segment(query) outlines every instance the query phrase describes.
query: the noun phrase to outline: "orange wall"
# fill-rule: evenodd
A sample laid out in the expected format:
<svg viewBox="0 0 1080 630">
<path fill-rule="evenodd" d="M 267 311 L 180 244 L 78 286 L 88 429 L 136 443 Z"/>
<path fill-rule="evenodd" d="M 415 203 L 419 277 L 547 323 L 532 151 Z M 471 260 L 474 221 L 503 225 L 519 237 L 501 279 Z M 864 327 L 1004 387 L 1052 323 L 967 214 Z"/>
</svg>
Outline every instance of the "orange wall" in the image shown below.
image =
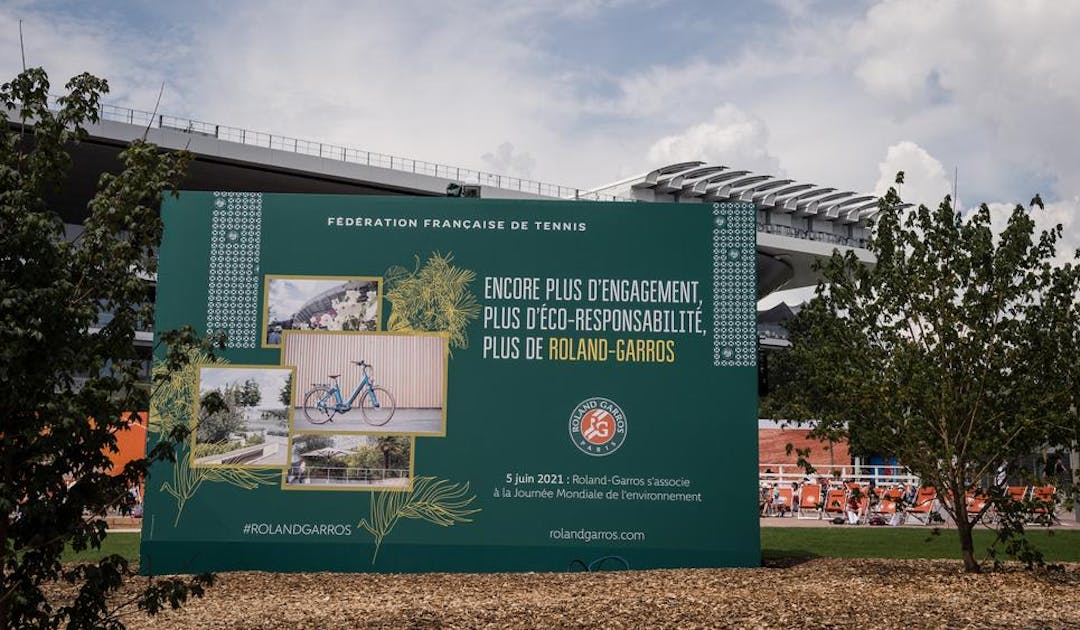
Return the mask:
<svg viewBox="0 0 1080 630">
<path fill-rule="evenodd" d="M 134 459 L 140 459 L 146 456 L 147 425 L 147 416 L 145 412 L 129 413 L 130 423 L 127 429 L 120 430 L 116 433 L 118 453 L 107 453 L 112 463 L 110 474 L 116 475 L 120 473 L 126 463 Z"/>
<path fill-rule="evenodd" d="M 789 442 L 796 448 L 811 448 L 809 460 L 813 465 L 848 465 L 852 462 L 846 443 L 835 443 L 830 454 L 828 442 L 818 442 L 807 438 L 809 430 L 799 429 L 759 428 L 758 432 L 759 448 L 759 464 L 795 464 L 798 457 L 794 450 L 789 456 L 786 452 L 786 446 Z"/>
</svg>

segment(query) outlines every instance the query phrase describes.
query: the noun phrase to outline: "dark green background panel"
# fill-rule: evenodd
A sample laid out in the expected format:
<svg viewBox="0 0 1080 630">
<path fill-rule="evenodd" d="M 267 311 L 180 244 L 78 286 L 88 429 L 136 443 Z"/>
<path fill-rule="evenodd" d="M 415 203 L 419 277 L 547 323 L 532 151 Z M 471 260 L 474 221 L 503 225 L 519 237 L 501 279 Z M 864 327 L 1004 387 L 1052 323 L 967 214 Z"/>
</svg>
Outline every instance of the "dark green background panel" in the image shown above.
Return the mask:
<svg viewBox="0 0 1080 630">
<path fill-rule="evenodd" d="M 446 437 L 416 437 L 414 474 L 469 484 L 473 521 L 445 527 L 420 519 L 401 518 L 384 540 L 374 563 L 372 536 L 357 524 L 369 515 L 371 492 L 284 491 L 276 484 L 247 489 L 206 480 L 177 517 L 177 502 L 160 488 L 175 472 L 166 464 L 155 465 L 148 486 L 143 535 L 143 570 L 158 573 L 210 570 L 456 571 L 565 570 L 574 559 L 586 562 L 616 554 L 632 567 L 752 566 L 758 563 L 755 296 L 753 207 L 747 204 L 650 204 L 361 197 L 319 195 L 185 193 L 164 203 L 165 239 L 161 248 L 156 331 L 188 325 L 207 330 L 208 300 L 214 250 L 214 226 L 233 215 L 258 216 L 251 258 L 224 258 L 239 274 L 258 279 L 258 327 L 262 327 L 262 279 L 266 275 L 382 276 L 392 266 L 414 267 L 435 252 L 454 254 L 454 264 L 477 274 L 471 286 L 481 305 L 540 306 L 532 302 L 497 302 L 483 298 L 485 276 L 699 280 L 703 334 L 518 332 L 543 337 L 676 340 L 677 359 L 674 363 L 530 361 L 483 358 L 482 337 L 497 334 L 477 319 L 468 326 L 469 348 L 454 348 L 449 362 Z M 701 502 L 502 498 L 505 474 L 608 476 L 608 486 L 569 486 L 570 490 L 656 490 L 613 485 L 610 478 L 687 478 Z M 567 424 L 576 405 L 593 396 L 614 400 L 627 415 L 627 434 L 621 448 L 604 458 L 585 455 L 570 442 Z M 583 223 L 586 231 L 424 229 L 424 218 Z M 281 351 L 248 343 L 242 323 L 222 356 L 231 363 L 278 365 Z M 338 217 L 417 219 L 419 228 L 327 227 L 327 218 Z M 553 530 L 644 534 L 644 540 L 580 542 L 552 538 Z M 321 524 L 351 528 L 342 536 L 273 534 L 274 526 Z M 683 308 L 657 304 L 590 304 L 562 301 L 560 307 Z M 384 298 L 381 321 L 385 327 L 390 307 Z M 235 309 L 240 320 L 249 307 Z"/>
</svg>

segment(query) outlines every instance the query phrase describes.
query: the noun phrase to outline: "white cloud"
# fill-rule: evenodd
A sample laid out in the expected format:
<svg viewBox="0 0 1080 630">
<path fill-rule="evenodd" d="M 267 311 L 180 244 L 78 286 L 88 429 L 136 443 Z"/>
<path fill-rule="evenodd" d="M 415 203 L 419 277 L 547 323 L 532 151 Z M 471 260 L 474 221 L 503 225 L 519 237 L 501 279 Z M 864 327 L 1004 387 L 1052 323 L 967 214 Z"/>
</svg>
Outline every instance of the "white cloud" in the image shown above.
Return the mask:
<svg viewBox="0 0 1080 630">
<path fill-rule="evenodd" d="M 1068 197 L 1080 192 L 1080 173 L 1071 166 L 1080 163 L 1080 144 L 1061 128 L 1080 114 L 1080 72 L 1076 71 L 1075 60 L 1080 57 L 1080 39 L 1075 36 L 1080 23 L 1080 3 L 1071 2 L 988 0 L 887 0 L 876 4 L 849 29 L 850 52 L 857 61 L 853 71 L 863 87 L 908 127 L 919 128 L 927 111 L 947 111 L 947 128 L 924 129 L 951 143 L 963 176 L 967 170 L 977 177 L 976 188 L 1002 193 L 1024 176 L 1054 180 L 1059 196 Z M 982 156 L 991 156 L 991 165 Z"/>
<path fill-rule="evenodd" d="M 768 130 L 761 120 L 742 111 L 731 103 L 716 108 L 708 121 L 691 126 L 679 134 L 662 137 L 648 149 L 648 161 L 653 165 L 658 165 L 683 161 L 698 160 L 772 174 L 778 174 L 780 161 L 768 152 Z"/>
<path fill-rule="evenodd" d="M 536 161 L 529 153 L 515 153 L 515 146 L 508 142 L 504 142 L 493 152 L 485 153 L 481 157 L 489 169 L 500 174 L 507 174 L 524 178 L 530 178 Z"/>
<path fill-rule="evenodd" d="M 1058 225 L 1062 225 L 1062 235 L 1057 245 L 1056 263 L 1062 264 L 1073 260 L 1074 253 L 1080 248 L 1080 222 L 1076 219 L 1080 212 L 1080 196 L 1044 204 L 1046 209 L 1035 207 L 1027 207 L 1029 200 L 1018 200 L 1012 203 L 995 202 L 987 204 L 990 211 L 992 228 L 997 233 L 1004 229 L 1012 212 L 1018 203 L 1024 206 L 1034 220 L 1037 234 L 1054 228 Z"/>
<path fill-rule="evenodd" d="M 905 202 L 936 207 L 951 190 L 951 186 L 943 165 L 923 148 L 911 141 L 903 141 L 889 147 L 884 160 L 879 163 L 879 178 L 873 187 L 873 194 L 880 196 L 885 194 L 890 187 L 895 187 L 895 176 L 900 170 L 905 173 L 904 184 L 898 189 Z"/>
</svg>

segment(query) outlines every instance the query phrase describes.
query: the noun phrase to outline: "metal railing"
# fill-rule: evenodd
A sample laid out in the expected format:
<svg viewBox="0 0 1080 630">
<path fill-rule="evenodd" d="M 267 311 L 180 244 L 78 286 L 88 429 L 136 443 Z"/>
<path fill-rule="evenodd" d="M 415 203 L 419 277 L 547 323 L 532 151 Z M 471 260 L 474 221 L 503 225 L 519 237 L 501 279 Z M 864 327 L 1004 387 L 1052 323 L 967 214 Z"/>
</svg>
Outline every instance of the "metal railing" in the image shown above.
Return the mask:
<svg viewBox="0 0 1080 630">
<path fill-rule="evenodd" d="M 397 480 L 407 480 L 409 476 L 409 470 L 403 469 L 359 468 L 319 466 L 308 466 L 303 470 L 298 466 L 291 466 L 288 471 L 287 478 L 287 484 L 359 484 Z"/>
<path fill-rule="evenodd" d="M 865 249 L 868 243 L 867 239 L 861 238 L 841 236 L 832 233 L 813 230 L 799 229 L 788 226 L 764 223 L 760 221 L 757 224 L 757 231 L 808 240 L 812 240 L 850 247 Z"/>
<path fill-rule="evenodd" d="M 838 465 L 815 465 L 811 478 L 816 481 L 820 478 L 834 482 L 857 482 L 863 484 L 873 481 L 875 486 L 920 485 L 920 479 L 902 466 Z M 801 466 L 790 464 L 759 464 L 759 483 L 789 485 L 793 483 L 801 483 L 807 479 L 807 474 Z"/>
<path fill-rule="evenodd" d="M 272 149 L 328 159 L 448 179 L 463 183 L 481 185 L 568 200 L 609 201 L 633 201 L 627 198 L 584 191 L 580 189 L 526 179 L 363 150 L 332 144 L 300 139 L 282 135 L 256 131 L 112 105 L 102 104 L 99 111 L 100 119 L 212 138 L 235 143 Z"/>
</svg>

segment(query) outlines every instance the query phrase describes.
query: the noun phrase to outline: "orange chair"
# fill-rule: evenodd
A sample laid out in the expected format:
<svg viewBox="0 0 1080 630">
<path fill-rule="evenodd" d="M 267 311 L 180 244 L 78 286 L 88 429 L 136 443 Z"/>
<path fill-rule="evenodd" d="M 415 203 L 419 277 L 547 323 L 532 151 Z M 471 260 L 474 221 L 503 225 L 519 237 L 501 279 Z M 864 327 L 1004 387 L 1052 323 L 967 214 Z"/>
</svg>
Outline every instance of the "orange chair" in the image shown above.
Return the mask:
<svg viewBox="0 0 1080 630">
<path fill-rule="evenodd" d="M 824 514 L 844 517 L 845 514 L 846 502 L 846 492 L 841 489 L 830 489 L 827 494 L 824 506 Z"/>
<path fill-rule="evenodd" d="M 800 503 L 798 515 L 799 519 L 821 518 L 823 513 L 821 502 L 821 487 L 816 484 L 804 483 L 800 490 Z M 810 516 L 811 513 L 816 513 L 814 517 Z"/>
<path fill-rule="evenodd" d="M 774 499 L 773 505 L 773 509 L 777 516 L 783 517 L 785 512 L 791 513 L 793 505 L 793 490 L 789 487 L 780 488 L 777 495 Z"/>
<path fill-rule="evenodd" d="M 933 519 L 936 514 L 937 494 L 935 487 L 925 487 L 919 489 L 915 499 L 914 504 L 905 508 L 905 516 L 910 516 L 922 525 L 928 525 Z"/>
<path fill-rule="evenodd" d="M 1028 494 L 1029 488 L 1026 486 L 1009 486 L 1007 489 L 1007 495 L 1009 499 L 1016 501 L 1024 501 Z"/>
<path fill-rule="evenodd" d="M 897 512 L 898 503 L 903 494 L 902 488 L 888 488 L 878 487 L 877 492 L 879 499 L 877 503 L 873 506 L 871 510 L 873 514 L 883 516 L 891 516 Z"/>
<path fill-rule="evenodd" d="M 973 521 L 980 513 L 983 513 L 982 521 L 989 523 L 991 518 L 990 511 L 986 509 L 989 500 L 986 494 L 981 491 L 967 491 L 965 498 L 966 511 L 969 521 Z"/>
<path fill-rule="evenodd" d="M 1047 486 L 1033 487 L 1031 493 L 1031 500 L 1035 504 L 1029 517 L 1029 522 L 1043 524 L 1049 527 L 1056 520 L 1055 511 L 1055 503 L 1056 487 L 1048 484 Z"/>
</svg>

